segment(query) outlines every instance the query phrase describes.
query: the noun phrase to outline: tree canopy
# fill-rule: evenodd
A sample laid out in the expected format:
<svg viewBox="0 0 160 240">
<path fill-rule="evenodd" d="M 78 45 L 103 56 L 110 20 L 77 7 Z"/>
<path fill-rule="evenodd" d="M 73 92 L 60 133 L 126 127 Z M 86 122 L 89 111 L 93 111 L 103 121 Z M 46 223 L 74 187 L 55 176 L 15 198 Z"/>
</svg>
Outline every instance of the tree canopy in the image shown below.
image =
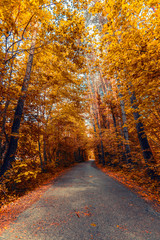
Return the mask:
<svg viewBox="0 0 160 240">
<path fill-rule="evenodd" d="M 95 158 L 104 165 L 118 166 L 129 169 L 144 169 L 145 174 L 154 179 L 159 179 L 160 171 L 159 165 L 160 149 L 160 87 L 160 8 L 159 1 L 147 0 L 134 1 L 120 0 L 96 1 L 70 0 L 66 1 L 60 0 L 1 0 L 0 5 L 0 148 L 0 158 L 1 176 L 5 176 L 6 172 L 16 170 L 18 175 L 15 181 L 21 181 L 27 172 L 46 171 L 57 166 L 65 166 L 88 159 L 88 154 L 94 150 Z M 34 173 L 28 176 L 33 177 Z"/>
</svg>

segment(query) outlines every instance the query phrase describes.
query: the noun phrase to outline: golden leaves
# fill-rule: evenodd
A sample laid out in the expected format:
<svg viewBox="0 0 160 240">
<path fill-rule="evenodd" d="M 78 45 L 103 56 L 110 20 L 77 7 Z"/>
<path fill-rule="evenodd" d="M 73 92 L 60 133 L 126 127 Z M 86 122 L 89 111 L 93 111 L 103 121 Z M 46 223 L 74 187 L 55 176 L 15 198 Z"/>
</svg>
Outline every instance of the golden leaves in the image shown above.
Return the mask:
<svg viewBox="0 0 160 240">
<path fill-rule="evenodd" d="M 89 224 L 93 227 L 96 227 L 96 224 L 94 223 Z"/>
</svg>

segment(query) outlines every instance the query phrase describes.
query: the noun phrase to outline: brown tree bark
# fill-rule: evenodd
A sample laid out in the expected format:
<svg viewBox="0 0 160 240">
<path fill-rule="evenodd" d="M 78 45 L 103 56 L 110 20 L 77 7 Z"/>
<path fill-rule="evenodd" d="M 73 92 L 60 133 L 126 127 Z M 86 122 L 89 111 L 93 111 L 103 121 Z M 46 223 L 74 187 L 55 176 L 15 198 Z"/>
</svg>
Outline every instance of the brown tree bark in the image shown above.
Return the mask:
<svg viewBox="0 0 160 240">
<path fill-rule="evenodd" d="M 119 82 L 118 81 L 117 79 L 117 86 L 119 90 L 120 103 L 121 113 L 122 121 L 122 125 L 123 133 L 125 141 L 125 148 L 127 163 L 132 163 L 131 155 L 131 151 L 129 143 L 129 137 L 128 128 L 129 127 L 125 126 L 127 122 L 127 119 L 125 109 L 125 104 L 123 100 L 122 99 L 122 95 L 120 91 L 120 87 L 121 87 Z"/>
<path fill-rule="evenodd" d="M 130 99 L 131 101 L 132 107 L 134 110 L 133 114 L 135 122 L 136 122 L 136 127 L 139 141 L 143 155 L 143 157 L 145 161 L 146 164 L 151 163 L 155 163 L 155 162 L 150 146 L 148 141 L 147 136 L 145 133 L 144 126 L 141 120 L 140 121 L 140 116 L 141 116 L 138 111 L 138 105 L 136 103 L 136 97 L 134 92 L 133 92 Z"/>
</svg>

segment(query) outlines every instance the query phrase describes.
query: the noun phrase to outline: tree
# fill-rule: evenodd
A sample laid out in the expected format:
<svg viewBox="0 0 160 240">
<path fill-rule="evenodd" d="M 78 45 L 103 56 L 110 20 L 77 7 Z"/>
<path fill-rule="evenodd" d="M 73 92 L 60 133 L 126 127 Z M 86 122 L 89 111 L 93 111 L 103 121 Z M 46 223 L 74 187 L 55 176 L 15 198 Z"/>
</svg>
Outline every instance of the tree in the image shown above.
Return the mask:
<svg viewBox="0 0 160 240">
<path fill-rule="evenodd" d="M 9 117 L 13 122 L 11 133 L 10 130 L 11 124 L 8 125 L 9 145 L 3 161 L 1 176 L 10 166 L 11 162 L 14 161 L 17 148 L 18 139 L 20 138 L 21 145 L 23 137 L 21 135 L 26 123 L 30 120 L 32 123 L 33 121 L 36 129 L 35 121 L 40 126 L 38 135 L 41 139 L 41 134 L 43 131 L 43 144 L 42 144 L 44 151 L 43 157 L 47 162 L 47 148 L 46 144 L 48 140 L 47 131 L 48 127 L 48 121 L 51 117 L 53 111 L 49 111 L 49 105 L 52 105 L 64 98 L 72 99 L 66 87 L 73 85 L 73 91 L 77 92 L 81 83 L 80 79 L 78 75 L 81 71 L 79 68 L 83 68 L 83 48 L 80 42 L 84 29 L 84 21 L 82 16 L 68 8 L 64 8 L 64 3 L 53 1 L 51 5 L 48 1 L 42 1 L 40 5 L 39 0 L 33 3 L 23 2 L 18 3 L 23 5 L 23 12 L 20 11 L 18 17 L 16 18 L 18 31 L 22 32 L 13 43 L 9 46 L 9 50 L 12 44 L 17 48 L 11 59 L 15 57 L 14 73 L 13 75 L 15 84 L 18 89 L 18 95 L 14 99 L 14 103 L 11 98 L 12 116 L 9 116 L 6 109 L 4 115 L 8 121 Z M 41 105 L 43 96 L 44 97 L 43 102 L 44 105 L 39 107 L 41 116 L 38 117 L 38 123 L 35 108 L 36 104 Z M 24 12 L 27 7 L 31 10 L 27 16 L 27 23 L 22 24 L 24 19 Z M 22 84 L 20 80 L 21 76 L 24 72 L 25 67 L 20 68 L 22 62 L 24 67 L 27 64 L 25 77 Z M 31 42 L 31 45 L 28 62 L 27 59 L 27 52 Z M 14 115 L 14 106 L 17 99 L 18 103 Z M 14 6 L 15 12 L 19 10 L 19 5 Z M 9 5 L 9 12 L 12 9 L 14 2 Z M 15 34 L 14 31 L 11 27 L 11 35 Z M 8 81 L 8 76 L 4 74 L 6 80 Z M 41 147 L 39 151 L 39 157 L 41 154 Z M 32 40 L 29 38 L 32 34 Z M 6 88 L 6 84 L 4 84 L 4 89 Z M 4 106 L 6 100 L 4 100 L 3 104 Z M 20 152 L 20 146 L 17 150 Z M 35 34 L 37 36 L 35 42 Z M 62 66 L 66 65 L 66 69 Z M 11 89 L 13 85 L 11 81 Z M 34 25 L 36 21 L 37 26 Z M 7 59 L 8 63 L 10 59 Z"/>
<path fill-rule="evenodd" d="M 142 0 L 131 3 L 127 1 L 110 1 L 104 2 L 98 1 L 94 1 L 94 5 L 89 2 L 90 13 L 98 16 L 101 29 L 96 22 L 95 26 L 92 41 L 96 36 L 99 47 L 96 52 L 99 62 L 101 62 L 100 67 L 104 77 L 109 81 L 113 81 L 117 84 L 114 93 L 118 92 L 117 99 L 115 99 L 120 106 L 122 115 L 124 138 L 127 155 L 130 155 L 130 149 L 129 142 L 132 146 L 134 151 L 136 144 L 131 136 L 129 141 L 129 133 L 133 132 L 133 128 L 137 130 L 137 139 L 142 150 L 144 160 L 148 165 L 155 163 L 151 147 L 151 142 L 146 138 L 152 139 L 149 126 L 152 128 L 151 124 L 147 120 L 153 113 L 158 117 L 159 113 L 157 107 L 159 103 L 158 91 L 159 68 L 157 68 L 158 58 L 158 50 L 153 46 L 157 45 L 159 50 L 159 44 L 157 41 L 157 31 L 159 28 L 159 19 L 157 14 L 159 11 L 159 4 Z M 114 126 L 116 126 L 116 120 L 112 105 L 111 108 Z M 152 146 L 154 145 L 152 140 Z"/>
</svg>

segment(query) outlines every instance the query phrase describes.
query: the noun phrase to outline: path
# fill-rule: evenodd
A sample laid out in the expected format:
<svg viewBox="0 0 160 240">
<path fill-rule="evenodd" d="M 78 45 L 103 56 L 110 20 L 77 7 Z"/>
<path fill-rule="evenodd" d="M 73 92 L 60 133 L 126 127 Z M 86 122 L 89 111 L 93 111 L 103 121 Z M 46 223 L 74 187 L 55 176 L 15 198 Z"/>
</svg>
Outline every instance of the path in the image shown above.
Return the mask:
<svg viewBox="0 0 160 240">
<path fill-rule="evenodd" d="M 88 162 L 82 163 L 74 167 L 64 175 L 58 178 L 56 182 L 52 185 L 38 201 L 20 215 L 14 223 L 0 236 L 0 240 L 4 239 L 9 240 L 21 239 L 30 240 L 99 240 L 160 240 L 160 215 L 157 213 L 142 199 L 122 185 L 106 175 L 94 166 L 93 160 Z"/>
</svg>

